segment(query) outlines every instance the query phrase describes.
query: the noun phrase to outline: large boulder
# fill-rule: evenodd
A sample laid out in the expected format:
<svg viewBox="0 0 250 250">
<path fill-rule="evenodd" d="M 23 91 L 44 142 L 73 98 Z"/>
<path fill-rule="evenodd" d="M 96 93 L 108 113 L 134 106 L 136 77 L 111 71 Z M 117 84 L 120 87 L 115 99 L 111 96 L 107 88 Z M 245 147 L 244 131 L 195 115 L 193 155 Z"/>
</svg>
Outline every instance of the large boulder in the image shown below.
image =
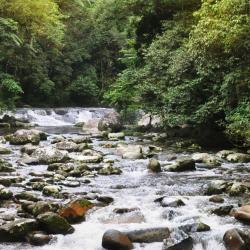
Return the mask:
<svg viewBox="0 0 250 250">
<path fill-rule="evenodd" d="M 1 226 L 0 227 L 0 240 L 1 242 L 12 241 L 25 241 L 25 237 L 31 232 L 37 229 L 37 225 L 38 227 L 36 220 L 32 219 L 19 219 L 15 221 L 7 223 Z"/>
<path fill-rule="evenodd" d="M 246 163 L 250 162 L 250 154 L 238 153 L 231 153 L 233 154 L 229 154 L 226 158 L 227 160 L 231 162 L 242 163 Z"/>
<path fill-rule="evenodd" d="M 64 218 L 70 223 L 77 223 L 85 220 L 85 215 L 88 210 L 94 207 L 94 205 L 89 201 L 85 199 L 78 199 L 64 206 L 58 213 L 58 214 Z"/>
<path fill-rule="evenodd" d="M 38 148 L 31 154 L 31 158 L 36 159 L 37 159 L 38 163 L 43 164 L 47 164 L 64 162 L 67 161 L 68 157 L 68 152 L 66 151 L 59 150 L 52 147 L 46 147 L 42 148 Z"/>
<path fill-rule="evenodd" d="M 109 230 L 105 232 L 102 239 L 102 244 L 103 248 L 110 250 L 128 250 L 133 249 L 133 247 L 132 243 L 129 239 L 125 234 L 120 232 L 116 230 Z"/>
<path fill-rule="evenodd" d="M 8 142 L 9 140 L 10 144 L 17 145 L 23 145 L 28 143 L 37 144 L 42 140 L 46 140 L 47 139 L 47 135 L 44 132 L 34 129 L 29 130 L 23 129 L 19 130 L 17 130 L 14 134 L 8 135 L 5 137 Z"/>
<path fill-rule="evenodd" d="M 42 228 L 48 233 L 55 234 L 70 234 L 74 232 L 74 228 L 68 223 L 66 219 L 55 213 L 51 212 L 47 212 L 38 216 L 37 219 Z"/>
<path fill-rule="evenodd" d="M 131 241 L 133 242 L 144 243 L 161 242 L 165 239 L 169 237 L 170 233 L 170 230 L 166 227 L 162 227 L 158 228 L 153 228 L 137 230 L 126 232 L 126 234 Z"/>
<path fill-rule="evenodd" d="M 118 154 L 122 156 L 122 158 L 127 159 L 142 159 L 143 157 L 142 150 L 142 146 L 140 145 L 135 145 L 119 144 L 117 148 L 117 150 Z"/>
<path fill-rule="evenodd" d="M 167 166 L 166 168 L 165 166 L 165 170 L 173 172 L 179 172 L 188 171 L 192 171 L 196 169 L 195 166 L 195 161 L 192 159 L 187 157 L 183 157 L 183 158 L 178 159 L 175 164 Z"/>
<path fill-rule="evenodd" d="M 101 131 L 109 131 L 107 130 L 114 132 L 119 132 L 122 128 L 122 122 L 120 117 L 118 113 L 116 112 L 113 112 L 106 114 L 103 118 L 102 117 L 98 123 L 98 129 Z"/>
<path fill-rule="evenodd" d="M 224 243 L 227 250 L 246 250 L 250 249 L 250 232 L 248 231 L 244 231 L 244 232 L 238 229 L 231 229 L 225 232 L 223 239 Z"/>
</svg>

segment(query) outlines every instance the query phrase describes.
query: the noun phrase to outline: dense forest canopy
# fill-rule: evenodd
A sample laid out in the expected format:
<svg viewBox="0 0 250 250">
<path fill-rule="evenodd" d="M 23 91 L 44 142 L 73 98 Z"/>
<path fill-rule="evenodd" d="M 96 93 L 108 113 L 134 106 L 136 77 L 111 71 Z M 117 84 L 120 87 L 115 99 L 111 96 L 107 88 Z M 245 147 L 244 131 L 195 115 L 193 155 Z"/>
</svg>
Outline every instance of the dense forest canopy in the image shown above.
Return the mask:
<svg viewBox="0 0 250 250">
<path fill-rule="evenodd" d="M 187 123 L 196 126 L 215 125 L 224 129 L 233 142 L 249 145 L 250 129 L 250 3 L 246 0 L 96 0 L 0 0 L 0 108 L 9 108 L 26 104 L 34 106 L 81 106 L 107 104 L 115 107 L 124 113 L 137 109 L 142 109 L 162 116 L 165 126 L 174 126 Z"/>
</svg>

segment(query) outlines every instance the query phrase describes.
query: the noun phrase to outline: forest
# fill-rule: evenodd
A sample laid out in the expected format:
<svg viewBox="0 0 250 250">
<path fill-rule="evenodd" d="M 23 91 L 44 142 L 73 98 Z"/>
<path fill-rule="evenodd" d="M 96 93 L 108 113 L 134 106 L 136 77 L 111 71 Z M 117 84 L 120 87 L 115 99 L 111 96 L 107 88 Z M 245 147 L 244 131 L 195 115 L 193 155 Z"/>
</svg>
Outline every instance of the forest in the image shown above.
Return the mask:
<svg viewBox="0 0 250 250">
<path fill-rule="evenodd" d="M 215 126 L 223 130 L 233 143 L 243 146 L 249 146 L 250 141 L 250 3 L 246 0 L 99 0 L 0 0 L 0 106 L 2 110 L 20 107 L 112 106 L 124 114 L 140 109 L 162 117 L 165 127 L 173 127 L 188 124 L 196 127 Z"/>
</svg>

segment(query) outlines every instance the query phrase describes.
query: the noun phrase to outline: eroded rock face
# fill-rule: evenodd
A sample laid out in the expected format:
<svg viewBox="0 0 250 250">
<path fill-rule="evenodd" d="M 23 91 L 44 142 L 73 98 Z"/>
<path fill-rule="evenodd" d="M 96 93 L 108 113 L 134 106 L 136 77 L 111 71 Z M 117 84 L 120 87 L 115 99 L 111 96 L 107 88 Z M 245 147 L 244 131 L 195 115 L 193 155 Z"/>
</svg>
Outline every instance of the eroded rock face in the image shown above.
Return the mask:
<svg viewBox="0 0 250 250">
<path fill-rule="evenodd" d="M 122 122 L 120 117 L 118 113 L 116 112 L 111 112 L 103 117 L 98 123 L 98 129 L 101 131 L 107 131 L 109 130 L 113 132 L 119 132 L 122 128 Z"/>
<path fill-rule="evenodd" d="M 22 130 L 18 130 L 13 134 L 9 135 L 5 137 L 7 141 L 8 141 L 13 145 L 22 145 L 30 143 L 37 145 L 41 140 L 45 140 L 47 139 L 47 135 L 43 132 L 35 129 L 28 130 L 24 129 L 20 129 Z"/>
<path fill-rule="evenodd" d="M 47 233 L 56 234 L 70 234 L 74 232 L 74 228 L 68 223 L 66 219 L 55 213 L 51 212 L 47 212 L 38 216 L 37 219 L 41 226 Z"/>
<path fill-rule="evenodd" d="M 250 249 L 250 232 L 248 231 L 244 231 L 244 232 L 238 229 L 231 229 L 225 232 L 223 239 L 224 243 L 227 250 L 246 250 Z"/>
<path fill-rule="evenodd" d="M 127 234 L 122 233 L 117 230 L 109 230 L 105 232 L 102 239 L 102 244 L 103 248 L 110 250 L 128 250 L 133 249 L 133 247 L 132 243 L 126 235 Z"/>
</svg>

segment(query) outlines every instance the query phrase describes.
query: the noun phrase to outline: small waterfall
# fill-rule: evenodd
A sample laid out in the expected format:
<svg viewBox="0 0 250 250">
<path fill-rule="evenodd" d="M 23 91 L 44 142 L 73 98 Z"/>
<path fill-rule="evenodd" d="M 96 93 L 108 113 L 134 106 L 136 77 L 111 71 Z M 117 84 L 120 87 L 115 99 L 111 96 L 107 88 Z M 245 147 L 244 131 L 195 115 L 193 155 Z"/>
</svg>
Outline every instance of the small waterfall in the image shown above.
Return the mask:
<svg viewBox="0 0 250 250">
<path fill-rule="evenodd" d="M 17 110 L 14 112 L 7 112 L 1 115 L 0 118 L 5 114 L 11 115 L 18 119 L 28 121 L 38 126 L 44 127 L 67 126 L 71 126 L 78 123 L 91 123 L 92 120 L 96 121 L 102 118 L 104 115 L 113 111 L 113 109 L 103 108 L 49 108 L 45 109 L 39 108 L 22 108 Z"/>
</svg>

